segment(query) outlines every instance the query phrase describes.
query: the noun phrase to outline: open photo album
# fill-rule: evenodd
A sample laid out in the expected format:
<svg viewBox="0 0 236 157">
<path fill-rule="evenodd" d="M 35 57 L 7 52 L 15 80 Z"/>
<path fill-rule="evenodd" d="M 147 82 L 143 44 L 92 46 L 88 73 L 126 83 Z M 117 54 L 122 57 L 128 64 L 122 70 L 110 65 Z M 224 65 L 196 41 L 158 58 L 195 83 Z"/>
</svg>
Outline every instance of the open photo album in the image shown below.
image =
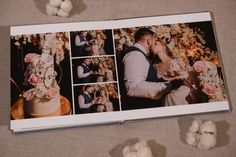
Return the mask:
<svg viewBox="0 0 236 157">
<path fill-rule="evenodd" d="M 10 30 L 11 62 L 11 100 L 10 112 L 11 118 L 10 127 L 13 132 L 19 132 L 66 127 L 122 122 L 132 120 L 210 112 L 225 111 L 230 110 L 229 100 L 221 58 L 214 30 L 214 24 L 210 12 L 183 14 L 138 18 L 90 22 L 66 23 L 19 26 L 12 26 Z"/>
</svg>

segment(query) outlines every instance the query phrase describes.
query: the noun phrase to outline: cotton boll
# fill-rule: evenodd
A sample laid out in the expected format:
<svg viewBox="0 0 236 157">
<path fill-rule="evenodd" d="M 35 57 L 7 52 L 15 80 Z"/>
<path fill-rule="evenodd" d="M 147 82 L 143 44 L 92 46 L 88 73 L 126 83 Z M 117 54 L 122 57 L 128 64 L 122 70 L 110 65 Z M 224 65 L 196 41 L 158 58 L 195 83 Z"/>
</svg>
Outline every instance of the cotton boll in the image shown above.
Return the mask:
<svg viewBox="0 0 236 157">
<path fill-rule="evenodd" d="M 198 145 L 197 146 L 199 149 L 208 150 L 211 148 L 215 147 L 216 145 L 216 136 L 215 136 L 211 134 L 207 134 L 205 133 L 201 135 L 199 141 Z"/>
<path fill-rule="evenodd" d="M 58 16 L 64 17 L 68 17 L 69 15 L 69 13 L 61 9 L 59 9 L 57 13 Z"/>
<path fill-rule="evenodd" d="M 213 121 L 205 121 L 201 126 L 199 132 L 203 134 L 204 133 L 209 133 L 215 135 L 217 134 L 217 130 L 215 125 Z"/>
<path fill-rule="evenodd" d="M 49 0 L 49 3 L 51 6 L 58 7 L 61 5 L 62 1 L 63 0 Z"/>
<path fill-rule="evenodd" d="M 136 150 L 135 152 L 133 146 L 127 145 L 129 146 L 126 146 L 123 150 L 123 157 L 136 157 Z"/>
<path fill-rule="evenodd" d="M 58 10 L 57 9 L 56 7 L 52 6 L 49 4 L 47 4 L 46 7 L 46 11 L 48 15 L 56 15 Z"/>
<path fill-rule="evenodd" d="M 123 157 L 153 157 L 150 147 L 148 146 L 146 142 L 139 142 L 134 145 L 132 145 L 126 146 L 123 150 Z"/>
<path fill-rule="evenodd" d="M 192 123 L 191 128 L 190 126 L 189 131 L 194 133 L 198 131 L 199 131 L 200 127 L 201 126 L 203 122 L 200 120 L 195 119 Z"/>
<path fill-rule="evenodd" d="M 137 151 L 137 157 L 153 157 L 150 147 L 148 146 L 146 142 L 142 142 L 135 144 L 134 148 L 135 147 Z"/>
<path fill-rule="evenodd" d="M 194 147 L 198 145 L 197 144 L 199 139 L 199 134 L 198 134 L 191 132 L 187 132 L 186 136 L 186 140 L 187 144 Z"/>
<path fill-rule="evenodd" d="M 137 153 L 135 152 L 130 152 L 125 155 L 123 156 L 126 157 L 137 157 Z"/>
<path fill-rule="evenodd" d="M 64 0 L 66 1 L 62 1 L 60 6 L 60 10 L 61 9 L 68 13 L 72 10 L 73 6 L 70 0 Z"/>
</svg>

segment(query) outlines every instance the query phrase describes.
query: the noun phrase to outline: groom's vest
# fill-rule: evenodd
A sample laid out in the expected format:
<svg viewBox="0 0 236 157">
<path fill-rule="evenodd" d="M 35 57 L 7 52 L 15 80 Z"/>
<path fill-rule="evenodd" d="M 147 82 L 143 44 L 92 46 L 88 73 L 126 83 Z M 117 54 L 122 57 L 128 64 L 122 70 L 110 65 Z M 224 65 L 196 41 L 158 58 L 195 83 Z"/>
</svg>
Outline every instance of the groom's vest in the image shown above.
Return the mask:
<svg viewBox="0 0 236 157">
<path fill-rule="evenodd" d="M 84 92 L 80 94 L 82 95 L 84 99 L 84 103 L 86 104 L 91 103 L 92 100 L 90 96 L 89 96 L 85 93 Z M 90 106 L 89 108 L 79 109 L 79 113 L 92 113 L 92 109 Z"/>
<path fill-rule="evenodd" d="M 84 78 L 80 78 L 79 81 L 81 83 L 90 83 L 91 82 L 91 78 L 90 75 Z M 83 73 L 88 73 L 90 71 L 89 67 L 88 67 L 83 64 L 79 65 L 83 68 Z"/>
<path fill-rule="evenodd" d="M 78 46 L 77 48 L 78 54 L 76 55 L 81 56 L 88 56 L 89 55 L 87 51 L 84 49 L 89 45 L 85 44 L 81 46 Z M 86 37 L 83 37 L 82 34 L 77 35 L 79 36 L 80 42 L 82 42 L 87 41 Z"/>
<path fill-rule="evenodd" d="M 131 97 L 127 95 L 127 92 L 125 87 L 121 88 L 126 91 L 122 91 L 120 92 L 124 92 L 122 100 L 122 109 L 126 110 L 129 109 L 139 109 L 146 108 L 159 107 L 163 106 L 161 102 L 161 100 L 155 100 L 146 98 L 136 97 Z M 148 71 L 147 76 L 145 81 L 150 82 L 159 82 L 159 80 L 157 76 L 157 72 L 156 70 L 152 64 L 151 60 L 149 58 L 143 51 L 136 47 L 129 47 L 126 51 L 124 56 L 129 53 L 135 51 L 138 53 L 139 53 L 143 54 L 146 59 L 149 63 L 150 65 Z M 124 80 L 124 76 L 121 85 L 125 86 Z M 123 73 L 124 71 L 124 64 L 123 66 Z M 122 74 L 124 75 L 124 73 Z M 122 59 L 123 61 L 123 58 Z"/>
</svg>

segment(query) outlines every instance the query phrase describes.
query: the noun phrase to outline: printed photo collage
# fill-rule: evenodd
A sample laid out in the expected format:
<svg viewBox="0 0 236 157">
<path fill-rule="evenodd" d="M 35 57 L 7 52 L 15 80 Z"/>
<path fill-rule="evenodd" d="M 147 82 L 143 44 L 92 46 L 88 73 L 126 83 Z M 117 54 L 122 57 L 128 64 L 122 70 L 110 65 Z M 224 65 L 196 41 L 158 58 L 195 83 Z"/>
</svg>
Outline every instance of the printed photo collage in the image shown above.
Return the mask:
<svg viewBox="0 0 236 157">
<path fill-rule="evenodd" d="M 27 34 L 11 36 L 11 119 L 17 119 L 34 118 L 41 117 L 84 114 L 153 108 L 173 106 L 226 101 L 227 99 L 225 85 L 222 73 L 222 67 L 216 44 L 211 20 L 202 22 L 182 23 L 133 27 L 128 27 L 116 29 L 104 29 L 35 34 Z"/>
<path fill-rule="evenodd" d="M 90 113 L 103 112 L 120 111 L 120 105 L 117 72 L 116 57 L 114 51 L 113 33 L 112 30 L 88 30 L 84 31 L 80 31 L 34 34 L 28 34 L 11 36 L 11 119 L 17 119 L 34 118 L 43 117 Z"/>
</svg>

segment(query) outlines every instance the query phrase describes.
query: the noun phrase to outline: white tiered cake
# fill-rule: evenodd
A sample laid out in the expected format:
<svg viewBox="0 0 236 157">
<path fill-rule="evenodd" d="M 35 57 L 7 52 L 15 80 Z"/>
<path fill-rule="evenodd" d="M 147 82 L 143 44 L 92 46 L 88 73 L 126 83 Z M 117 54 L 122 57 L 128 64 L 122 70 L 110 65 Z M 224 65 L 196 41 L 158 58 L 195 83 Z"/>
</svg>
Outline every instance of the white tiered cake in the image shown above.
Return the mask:
<svg viewBox="0 0 236 157">
<path fill-rule="evenodd" d="M 28 64 L 27 69 L 25 73 L 25 79 L 24 83 L 25 85 L 29 85 L 31 87 L 29 90 L 25 91 L 23 95 L 24 99 L 24 110 L 26 114 L 32 117 L 37 117 L 52 116 L 59 115 L 60 113 L 60 89 L 57 83 L 56 78 L 57 73 L 54 69 L 54 60 L 52 56 L 50 54 L 44 53 L 40 55 L 34 53 L 30 53 L 26 55 L 24 60 Z"/>
</svg>

